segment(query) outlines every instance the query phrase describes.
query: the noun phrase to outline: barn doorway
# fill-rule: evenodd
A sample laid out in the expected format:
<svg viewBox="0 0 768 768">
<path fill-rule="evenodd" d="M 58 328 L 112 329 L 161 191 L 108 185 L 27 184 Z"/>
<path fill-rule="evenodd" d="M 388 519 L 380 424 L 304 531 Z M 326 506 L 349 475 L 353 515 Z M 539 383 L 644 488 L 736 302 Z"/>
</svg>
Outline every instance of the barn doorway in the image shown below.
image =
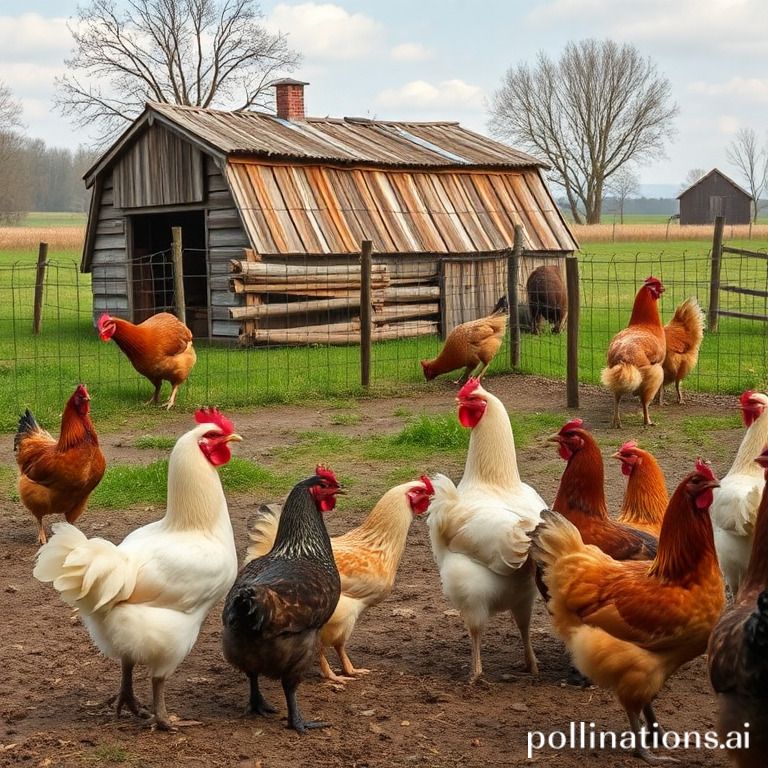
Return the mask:
<svg viewBox="0 0 768 768">
<path fill-rule="evenodd" d="M 209 336 L 208 301 L 208 285 L 204 210 L 166 213 L 138 214 L 131 216 L 133 320 L 138 323 L 158 312 L 174 310 L 173 275 L 171 255 L 172 227 L 182 227 L 183 266 L 187 324 L 196 338 Z"/>
</svg>

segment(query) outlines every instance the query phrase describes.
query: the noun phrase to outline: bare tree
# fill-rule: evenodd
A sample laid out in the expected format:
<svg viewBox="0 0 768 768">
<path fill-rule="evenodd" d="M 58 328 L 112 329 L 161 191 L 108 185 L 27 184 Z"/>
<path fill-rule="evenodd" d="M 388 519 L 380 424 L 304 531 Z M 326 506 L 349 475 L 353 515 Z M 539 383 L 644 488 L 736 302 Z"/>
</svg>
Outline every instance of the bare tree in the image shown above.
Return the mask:
<svg viewBox="0 0 768 768">
<path fill-rule="evenodd" d="M 688 171 L 680 189 L 680 192 L 684 191 L 695 184 L 707 174 L 706 170 L 699 168 L 693 168 Z"/>
<path fill-rule="evenodd" d="M 626 201 L 629 197 L 637 194 L 639 190 L 639 179 L 637 175 L 630 167 L 624 166 L 614 173 L 607 185 L 609 190 L 613 195 L 618 203 L 620 218 L 620 223 L 624 224 L 624 209 Z"/>
<path fill-rule="evenodd" d="M 70 71 L 57 81 L 57 106 L 75 125 L 92 130 L 100 144 L 106 144 L 140 113 L 147 101 L 206 107 L 245 109 L 270 105 L 272 96 L 270 85 L 278 73 L 292 70 L 299 62 L 299 55 L 288 47 L 285 35 L 268 32 L 260 23 L 262 16 L 259 5 L 253 0 L 126 0 L 124 10 L 117 10 L 114 0 L 92 0 L 90 5 L 78 10 L 77 24 L 69 27 L 75 43 L 74 56 L 65 62 Z"/>
<path fill-rule="evenodd" d="M 582 208 L 588 224 L 599 223 L 606 182 L 629 161 L 640 163 L 651 158 L 663 156 L 664 141 L 674 134 L 672 120 L 679 110 L 670 100 L 670 85 L 649 59 L 643 58 L 633 45 L 591 39 L 568 44 L 556 63 L 540 52 L 533 67 L 521 63 L 507 71 L 501 88 L 493 96 L 490 127 L 495 134 L 544 157 L 552 167 L 551 180 L 563 187 L 575 221 L 580 224 Z"/>
<path fill-rule="evenodd" d="M 4 82 L 0 81 L 0 130 L 10 130 L 21 127 L 22 104 L 14 98 L 11 90 Z"/>
<path fill-rule="evenodd" d="M 757 221 L 760 204 L 760 199 L 768 184 L 768 147 L 764 144 L 760 145 L 755 131 L 751 128 L 740 128 L 737 132 L 735 138 L 726 150 L 727 160 L 738 169 L 746 180 L 748 189 L 753 198 L 752 205 L 753 222 Z"/>
</svg>

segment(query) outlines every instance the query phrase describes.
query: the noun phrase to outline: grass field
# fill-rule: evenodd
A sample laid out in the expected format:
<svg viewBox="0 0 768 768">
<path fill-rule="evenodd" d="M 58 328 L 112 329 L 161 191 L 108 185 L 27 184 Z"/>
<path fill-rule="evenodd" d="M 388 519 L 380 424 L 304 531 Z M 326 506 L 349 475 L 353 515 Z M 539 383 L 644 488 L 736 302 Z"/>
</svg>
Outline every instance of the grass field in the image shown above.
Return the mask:
<svg viewBox="0 0 768 768">
<path fill-rule="evenodd" d="M 13 430 L 20 409 L 30 406 L 44 423 L 54 423 L 75 385 L 82 380 L 92 391 L 94 412 L 116 424 L 129 417 L 152 421 L 152 415 L 139 404 L 151 394 L 151 385 L 136 373 L 114 344 L 100 343 L 92 326 L 90 276 L 79 273 L 81 239 L 75 246 L 51 246 L 41 336 L 31 334 L 31 324 L 37 249 L 34 245 L 0 248 L 0 430 Z M 581 289 L 580 380 L 597 384 L 610 337 L 626 324 L 637 287 L 651 273 L 661 277 L 668 288 L 661 301 L 662 317 L 669 319 L 677 303 L 694 294 L 705 308 L 709 300 L 709 243 L 703 240 L 655 241 L 637 240 L 633 242 L 583 242 L 580 257 Z M 263 404 L 342 399 L 366 394 L 359 383 L 359 348 L 354 346 L 235 349 L 197 340 L 198 362 L 188 383 L 180 391 L 178 406 L 185 409 L 205 402 L 240 408 Z M 706 334 L 698 368 L 685 384 L 692 390 L 735 393 L 748 387 L 765 388 L 768 384 L 768 339 L 764 323 L 723 317 L 717 334 Z M 373 393 L 392 393 L 424 384 L 418 360 L 435 356 L 442 343 L 437 336 L 378 343 L 374 347 L 371 376 Z M 523 333 L 521 371 L 562 379 L 566 369 L 565 335 Z M 765 260 L 744 260 L 739 257 L 725 257 L 722 280 L 764 291 L 768 282 Z M 768 316 L 765 299 L 722 293 L 721 304 L 726 309 Z M 768 231 L 762 240 L 727 240 L 731 246 L 768 250 Z M 506 343 L 491 367 L 491 372 L 512 370 Z"/>
</svg>

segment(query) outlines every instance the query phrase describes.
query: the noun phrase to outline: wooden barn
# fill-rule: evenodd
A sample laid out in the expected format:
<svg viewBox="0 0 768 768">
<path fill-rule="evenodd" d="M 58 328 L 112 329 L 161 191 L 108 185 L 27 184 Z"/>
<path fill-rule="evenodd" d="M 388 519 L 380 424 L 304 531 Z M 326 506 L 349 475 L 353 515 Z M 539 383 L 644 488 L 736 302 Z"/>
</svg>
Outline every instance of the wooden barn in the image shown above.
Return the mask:
<svg viewBox="0 0 768 768">
<path fill-rule="evenodd" d="M 528 273 L 539 264 L 562 259 L 578 247 L 545 184 L 541 161 L 451 122 L 397 122 L 352 118 L 304 117 L 304 83 L 285 79 L 276 84 L 277 114 L 234 112 L 152 103 L 84 176 L 93 191 L 81 269 L 92 274 L 94 315 L 107 312 L 138 321 L 173 304 L 173 277 L 169 259 L 172 227 L 181 227 L 187 321 L 195 335 L 218 340 L 308 342 L 345 340 L 344 331 L 354 329 L 354 309 L 359 313 L 359 255 L 363 239 L 373 241 L 373 339 L 434 333 L 486 312 L 506 290 L 506 251 L 513 243 L 515 225 L 522 225 L 523 255 L 520 264 L 521 303 Z"/>
<path fill-rule="evenodd" d="M 752 196 L 727 176 L 715 168 L 677 196 L 679 201 L 680 225 L 688 225 L 713 224 L 715 216 L 723 215 L 727 224 L 749 224 L 751 220 L 752 206 Z"/>
</svg>

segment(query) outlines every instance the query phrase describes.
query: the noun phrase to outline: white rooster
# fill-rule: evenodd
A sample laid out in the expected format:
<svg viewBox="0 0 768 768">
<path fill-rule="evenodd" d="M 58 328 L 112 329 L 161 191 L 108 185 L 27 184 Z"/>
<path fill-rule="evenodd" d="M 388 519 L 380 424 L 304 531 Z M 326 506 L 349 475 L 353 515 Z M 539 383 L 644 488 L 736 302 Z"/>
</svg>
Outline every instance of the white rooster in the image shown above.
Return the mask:
<svg viewBox="0 0 768 768">
<path fill-rule="evenodd" d="M 513 433 L 507 412 L 500 400 L 483 389 L 478 379 L 472 378 L 462 387 L 457 397 L 459 422 L 472 430 L 463 478 L 457 486 L 446 476 L 439 474 L 433 478 L 435 495 L 429 509 L 428 523 L 432 548 L 446 598 L 461 613 L 470 634 L 472 643 L 470 683 L 482 676 L 481 647 L 482 636 L 489 618 L 498 612 L 510 610 L 519 629 L 524 647 L 526 668 L 535 675 L 538 671 L 537 660 L 530 641 L 530 624 L 536 589 L 534 578 L 535 568 L 528 555 L 530 542 L 528 535 L 541 520 L 541 512 L 547 505 L 534 489 L 521 481 L 517 465 Z"/>
<path fill-rule="evenodd" d="M 735 597 L 749 562 L 756 515 L 765 482 L 764 469 L 756 460 L 768 445 L 768 396 L 760 392 L 746 391 L 740 397 L 739 402 L 746 431 L 730 470 L 720 481 L 720 487 L 714 490 L 714 499 L 710 509 L 714 528 L 715 544 L 720 565 L 727 585 Z"/>
<path fill-rule="evenodd" d="M 76 607 L 95 644 L 107 656 L 122 662 L 122 681 L 116 700 L 117 715 L 124 706 L 141 717 L 151 716 L 138 702 L 133 690 L 133 669 L 136 664 L 147 666 L 152 678 L 154 722 L 163 731 L 172 728 L 165 702 L 165 682 L 194 647 L 202 623 L 215 603 L 225 596 L 237 575 L 237 556 L 227 504 L 216 467 L 226 464 L 231 456 L 229 443 L 241 440 L 230 421 L 215 409 L 200 409 L 194 416 L 199 425 L 179 438 L 169 459 L 167 507 L 165 517 L 133 531 L 117 546 L 101 538 L 87 539 L 77 528 L 65 522 L 53 526 L 54 536 L 39 551 L 33 574 L 41 582 L 51 582 L 68 604 Z"/>
</svg>

